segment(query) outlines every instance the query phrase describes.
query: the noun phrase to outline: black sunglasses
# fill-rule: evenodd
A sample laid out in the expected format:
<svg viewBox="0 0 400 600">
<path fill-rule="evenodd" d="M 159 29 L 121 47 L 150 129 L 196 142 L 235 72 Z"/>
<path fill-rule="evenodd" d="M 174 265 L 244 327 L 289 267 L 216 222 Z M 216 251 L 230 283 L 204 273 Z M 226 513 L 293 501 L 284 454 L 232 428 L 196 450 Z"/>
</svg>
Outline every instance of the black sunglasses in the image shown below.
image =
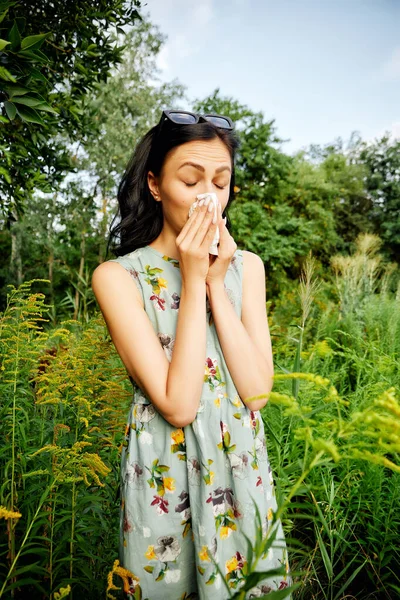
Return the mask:
<svg viewBox="0 0 400 600">
<path fill-rule="evenodd" d="M 194 124 L 201 122 L 208 121 L 215 125 L 216 127 L 231 130 L 234 128 L 233 120 L 228 117 L 214 114 L 209 114 L 203 115 L 186 111 L 172 110 L 163 110 L 161 118 L 159 123 L 160 127 L 167 120 L 179 125 Z"/>
</svg>

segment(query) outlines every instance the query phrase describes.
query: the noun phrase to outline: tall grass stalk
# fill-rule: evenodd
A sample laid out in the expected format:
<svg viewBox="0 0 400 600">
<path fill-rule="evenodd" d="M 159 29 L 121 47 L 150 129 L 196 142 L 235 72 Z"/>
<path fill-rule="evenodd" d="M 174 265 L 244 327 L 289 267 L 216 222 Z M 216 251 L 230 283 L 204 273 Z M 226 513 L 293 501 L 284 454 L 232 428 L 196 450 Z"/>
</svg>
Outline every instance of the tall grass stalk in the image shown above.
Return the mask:
<svg viewBox="0 0 400 600">
<path fill-rule="evenodd" d="M 72 584 L 79 596 L 98 597 L 104 590 L 105 567 L 109 550 L 117 546 L 118 532 L 110 524 L 118 522 L 119 506 L 115 492 L 119 481 L 119 470 L 108 468 L 107 461 L 117 465 L 131 392 L 125 369 L 111 346 L 103 320 L 98 315 L 87 324 L 81 324 L 73 320 L 62 323 L 60 327 L 46 330 L 44 314 L 48 310 L 43 295 L 30 292 L 33 280 L 11 290 L 6 309 L 0 316 L 0 389 L 3 400 L 0 407 L 0 435 L 5 442 L 0 449 L 0 504 L 7 519 L 0 520 L 0 548 L 0 596 L 10 598 L 24 590 L 32 599 L 46 597 L 55 600 L 72 593 Z"/>
<path fill-rule="evenodd" d="M 313 300 L 321 286 L 321 282 L 317 281 L 314 277 L 316 262 L 310 250 L 310 252 L 303 266 L 303 269 L 301 273 L 298 291 L 301 307 L 301 324 L 298 326 L 299 330 L 299 337 L 296 341 L 296 352 L 293 367 L 293 372 L 300 372 L 301 368 L 301 355 L 303 344 L 303 338 L 306 322 L 308 318 Z M 299 391 L 299 379 L 294 378 L 292 384 L 292 395 L 297 399 Z"/>
</svg>

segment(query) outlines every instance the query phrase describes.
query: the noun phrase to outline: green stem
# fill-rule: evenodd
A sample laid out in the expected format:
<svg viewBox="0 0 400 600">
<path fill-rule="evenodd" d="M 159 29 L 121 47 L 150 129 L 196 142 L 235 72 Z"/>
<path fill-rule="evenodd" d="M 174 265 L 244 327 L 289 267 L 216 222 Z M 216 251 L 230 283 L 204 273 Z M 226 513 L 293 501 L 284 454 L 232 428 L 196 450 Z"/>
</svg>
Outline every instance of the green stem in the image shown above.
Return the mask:
<svg viewBox="0 0 400 600">
<path fill-rule="evenodd" d="M 309 465 L 307 469 L 303 472 L 299 478 L 292 487 L 284 503 L 280 506 L 275 514 L 274 522 L 277 522 L 280 518 L 286 507 L 304 480 L 315 466 L 316 466 L 319 460 L 324 453 L 325 452 L 321 451 L 316 454 L 314 458 Z M 262 553 L 258 556 L 257 556 L 251 568 L 251 572 L 254 572 L 259 561 L 261 557 Z M 242 600 L 246 596 L 240 596 L 240 600 Z M 270 532 L 270 528 L 268 532 Z"/>
<path fill-rule="evenodd" d="M 50 578 L 50 595 L 49 600 L 52 600 L 53 596 L 53 574 L 52 570 L 53 564 L 53 544 L 54 532 L 55 514 L 55 510 L 57 497 L 55 494 L 53 507 L 51 513 L 51 519 L 50 542 L 50 562 L 49 566 Z"/>
<path fill-rule="evenodd" d="M 17 562 L 23 548 L 28 538 L 34 523 L 45 500 L 48 495 L 56 483 L 56 479 L 55 479 L 43 496 L 31 521 L 23 539 L 20 547 L 13 561 L 5 579 L 2 586 L 0 590 L 0 599 L 3 594 L 8 580 Z"/>
<path fill-rule="evenodd" d="M 72 581 L 73 571 L 73 545 L 75 525 L 75 516 L 76 494 L 76 483 L 74 479 L 72 489 L 72 505 L 71 526 L 70 549 L 70 578 Z"/>
<path fill-rule="evenodd" d="M 13 387 L 12 423 L 12 433 L 11 450 L 12 454 L 11 467 L 11 505 L 10 507 L 11 511 L 15 510 L 16 495 L 14 495 L 15 479 L 15 440 L 16 418 L 17 379 L 18 377 L 19 353 L 19 347 L 20 335 L 19 337 L 20 323 L 19 312 L 18 310 L 17 321 L 17 331 L 16 335 L 17 341 L 15 357 L 15 365 Z M 14 560 L 15 554 L 15 534 L 14 536 L 16 522 L 11 519 L 10 530 L 10 556 L 11 560 Z M 12 596 L 14 596 L 14 589 L 12 592 Z"/>
</svg>

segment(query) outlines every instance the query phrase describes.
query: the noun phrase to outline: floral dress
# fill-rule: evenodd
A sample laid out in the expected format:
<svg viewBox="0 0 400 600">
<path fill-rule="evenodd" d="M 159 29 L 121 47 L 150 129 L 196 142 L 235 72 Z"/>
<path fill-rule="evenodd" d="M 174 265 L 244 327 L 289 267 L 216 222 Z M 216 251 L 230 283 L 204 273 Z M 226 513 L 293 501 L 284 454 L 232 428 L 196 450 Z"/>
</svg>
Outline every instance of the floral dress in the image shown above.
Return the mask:
<svg viewBox="0 0 400 600">
<path fill-rule="evenodd" d="M 273 478 L 267 452 L 263 422 L 259 411 L 251 411 L 240 398 L 226 364 L 207 298 L 207 339 L 203 390 L 195 421 L 181 428 L 176 428 L 164 418 L 130 376 L 134 388 L 121 455 L 121 497 L 119 557 L 121 565 L 134 575 L 128 578 L 129 594 L 134 595 L 139 585 L 142 600 L 182 600 L 186 599 L 225 600 L 228 596 L 226 588 L 210 556 L 218 563 L 233 594 L 241 587 L 247 567 L 247 543 L 243 531 L 254 543 L 255 537 L 255 511 L 252 497 L 256 502 L 263 520 L 263 531 L 265 535 L 277 506 Z M 164 255 L 149 245 L 112 260 L 118 262 L 129 272 L 142 295 L 145 310 L 152 324 L 168 360 L 172 358 L 179 308 L 181 284 L 179 261 Z M 246 598 L 255 598 L 292 584 L 283 529 L 279 520 L 277 537 L 272 547 L 258 562 L 257 571 L 263 571 L 285 565 L 285 575 L 265 579 L 248 591 Z M 239 318 L 241 317 L 243 252 L 237 248 L 229 266 L 224 283 L 227 294 Z"/>
</svg>

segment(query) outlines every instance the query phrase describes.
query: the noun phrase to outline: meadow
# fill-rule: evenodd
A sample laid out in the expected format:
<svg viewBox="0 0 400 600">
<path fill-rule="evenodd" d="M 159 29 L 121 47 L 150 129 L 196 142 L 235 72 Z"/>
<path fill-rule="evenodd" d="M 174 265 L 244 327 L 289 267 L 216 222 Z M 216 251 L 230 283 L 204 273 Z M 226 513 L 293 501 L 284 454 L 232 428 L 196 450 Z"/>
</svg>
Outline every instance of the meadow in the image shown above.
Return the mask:
<svg viewBox="0 0 400 600">
<path fill-rule="evenodd" d="M 226 585 L 226 598 L 245 599 L 246 593 L 263 575 L 257 574 L 257 560 L 273 544 L 275 519 L 281 516 L 287 540 L 295 600 L 396 599 L 400 591 L 398 531 L 400 526 L 400 399 L 399 395 L 400 285 L 395 267 L 381 261 L 379 237 L 367 234 L 359 237 L 354 255 L 332 257 L 330 277 L 317 277 L 315 259 L 309 255 L 297 285 L 277 302 L 268 314 L 275 359 L 275 385 L 262 412 L 279 507 L 265 537 L 257 526 L 243 573 L 244 585 L 239 590 L 229 586 L 228 574 L 221 574 Z M 42 280 L 31 280 L 9 290 L 0 322 L 1 382 L 0 434 L 3 441 L 0 451 L 1 486 L 0 491 L 0 598 L 122 598 L 124 589 L 134 589 L 133 598 L 142 598 L 139 579 L 119 566 L 117 554 L 119 527 L 119 463 L 132 387 L 99 312 L 85 323 L 70 319 L 53 328 L 48 316 L 51 307 L 42 293 L 33 291 Z M 270 600 L 287 599 L 290 588 L 266 594 Z"/>
</svg>

